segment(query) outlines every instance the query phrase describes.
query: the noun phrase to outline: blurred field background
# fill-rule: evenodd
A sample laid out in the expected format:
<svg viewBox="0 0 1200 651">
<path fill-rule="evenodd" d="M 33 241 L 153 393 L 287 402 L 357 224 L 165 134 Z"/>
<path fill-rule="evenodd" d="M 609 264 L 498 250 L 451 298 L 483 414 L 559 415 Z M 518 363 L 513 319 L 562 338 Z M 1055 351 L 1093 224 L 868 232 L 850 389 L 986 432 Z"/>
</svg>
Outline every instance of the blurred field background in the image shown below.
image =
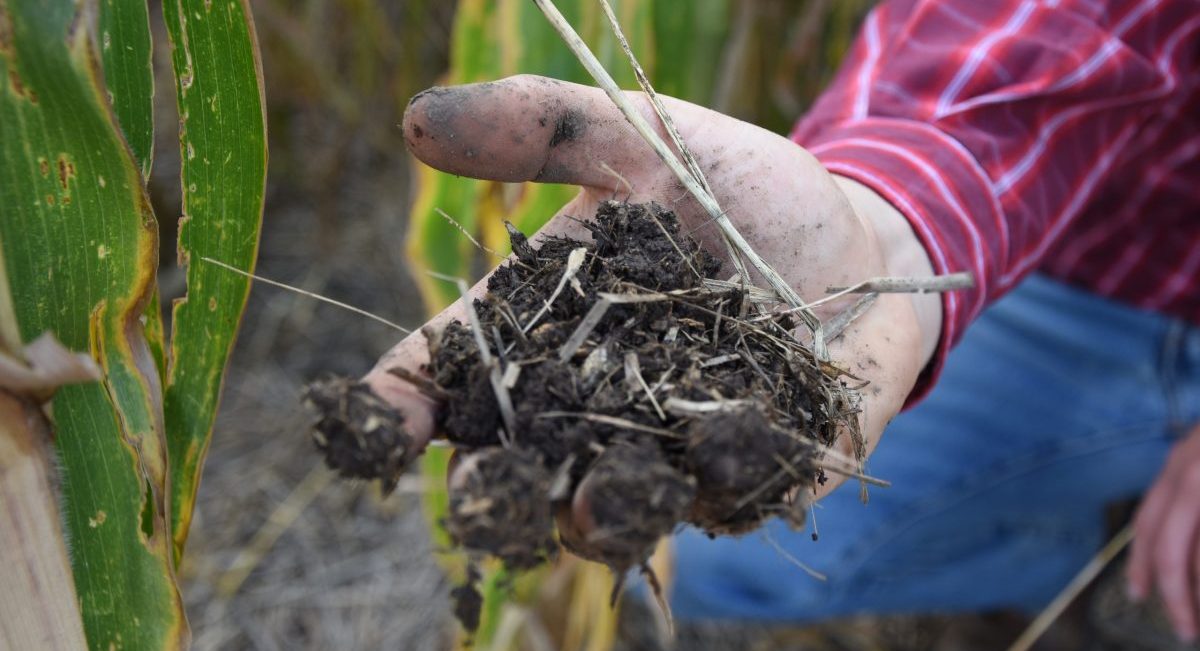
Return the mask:
<svg viewBox="0 0 1200 651">
<path fill-rule="evenodd" d="M 578 81 L 584 74 L 542 24 L 530 22 L 532 4 L 524 0 L 254 0 L 252 4 L 262 51 L 268 107 L 270 165 L 259 274 L 353 304 L 413 328 L 450 295 L 428 284 L 417 270 L 433 268 L 476 279 L 487 266 L 431 209 L 438 206 L 496 245 L 500 215 L 530 228 L 570 191 L 481 184 L 414 169 L 397 128 L 409 96 L 435 83 L 480 80 L 517 72 L 548 72 Z M 228 377 L 222 408 L 205 471 L 182 577 L 196 649 L 316 650 L 321 649 L 448 649 L 457 643 L 448 597 L 453 558 L 437 564 L 426 513 L 428 485 L 411 473 L 392 497 L 381 502 L 376 487 L 333 481 L 313 452 L 298 397 L 302 384 L 323 372 L 362 375 L 399 334 L 367 319 L 264 285 L 255 285 Z M 658 88 L 784 133 L 828 79 L 870 2 L 865 0 L 627 0 L 615 3 Z M 691 626 L 680 630 L 679 649 L 1000 649 L 1024 624 L 1018 616 L 998 615 L 981 618 L 924 617 L 856 620 L 806 631 L 744 626 Z M 161 216 L 178 215 L 178 145 L 172 129 L 170 79 L 159 79 L 156 104 L 160 115 L 152 193 Z M 629 649 L 662 649 L 649 614 L 631 608 L 622 619 L 615 645 Z M 594 1 L 559 0 L 587 36 L 601 33 Z M 1073 648 L 1073 628 L 1058 626 L 1048 648 Z M 183 280 L 164 270 L 164 297 L 183 292 Z M 173 247 L 172 219 L 165 219 L 163 241 Z M 155 54 L 166 62 L 165 37 L 158 33 Z M 627 68 L 614 64 L 614 71 L 633 88 Z M 606 639 L 590 639 L 594 651 L 608 647 Z M 587 605 L 587 617 L 608 615 Z M 600 52 L 616 63 L 614 48 Z"/>
</svg>

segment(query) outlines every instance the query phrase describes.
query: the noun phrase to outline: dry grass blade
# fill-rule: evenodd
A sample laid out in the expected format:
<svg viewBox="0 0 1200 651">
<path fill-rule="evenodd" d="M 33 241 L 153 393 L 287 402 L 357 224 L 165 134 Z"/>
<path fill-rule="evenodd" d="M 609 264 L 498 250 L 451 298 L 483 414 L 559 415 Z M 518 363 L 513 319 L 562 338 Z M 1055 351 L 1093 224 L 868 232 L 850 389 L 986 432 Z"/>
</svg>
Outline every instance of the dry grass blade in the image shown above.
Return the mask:
<svg viewBox="0 0 1200 651">
<path fill-rule="evenodd" d="M 852 305 L 829 320 L 823 327 L 827 342 L 837 339 L 853 321 L 862 316 L 875 302 L 879 298 L 877 293 L 872 292 L 863 295 Z"/>
<path fill-rule="evenodd" d="M 666 229 L 657 217 L 651 214 L 651 217 L 664 236 L 670 243 L 675 250 L 685 262 L 694 275 L 703 282 L 705 277 L 695 267 L 692 263 L 689 257 L 685 255 L 675 240 Z"/>
<path fill-rule="evenodd" d="M 745 400 L 695 401 L 672 397 L 663 402 L 663 408 L 669 412 L 686 415 L 710 413 L 728 411 L 735 411 L 745 408 L 752 403 Z"/>
<path fill-rule="evenodd" d="M 969 272 L 958 272 L 930 277 L 878 277 L 869 279 L 847 288 L 827 288 L 827 292 L 840 294 L 853 293 L 920 293 L 943 292 L 962 289 L 969 289 L 974 287 L 974 276 Z"/>
<path fill-rule="evenodd" d="M 831 472 L 855 479 L 868 484 L 883 488 L 887 488 L 891 487 L 891 482 L 866 475 L 850 467 L 842 465 L 831 464 L 826 460 L 821 459 L 814 463 L 820 467 Z"/>
<path fill-rule="evenodd" d="M 494 257 L 503 262 L 508 258 L 487 247 L 482 244 L 464 227 L 456 220 L 443 210 L 435 206 L 434 211 L 453 226 L 478 249 Z"/>
<path fill-rule="evenodd" d="M 694 156 L 687 146 L 673 120 L 658 96 L 632 49 L 608 0 L 600 0 L 607 19 L 634 72 L 639 85 L 647 96 L 665 130 L 670 137 L 691 174 L 707 194 L 715 198 L 713 191 Z M 726 234 L 725 241 L 738 274 L 747 285 L 751 281 L 744 261 L 730 238 Z"/>
<path fill-rule="evenodd" d="M 638 357 L 635 352 L 631 351 L 625 354 L 624 363 L 625 371 L 627 378 L 632 378 L 636 383 L 645 393 L 660 419 L 665 422 L 667 418 L 653 392 L 648 385 L 641 373 Z"/>
<path fill-rule="evenodd" d="M 617 106 L 637 131 L 719 226 L 733 248 L 752 264 L 784 302 L 794 307 L 802 306 L 804 302 L 783 278 L 764 260 L 757 254 L 724 213 L 716 200 L 687 169 L 634 106 L 582 39 L 569 24 L 551 0 L 533 0 L 597 83 Z"/>
<path fill-rule="evenodd" d="M 659 610 L 663 618 L 668 639 L 674 639 L 675 633 L 675 627 L 673 614 L 668 601 L 666 598 L 665 591 L 656 573 L 648 563 L 643 563 L 641 571 L 651 589 L 652 595 Z"/>
<path fill-rule="evenodd" d="M 451 394 L 447 393 L 428 377 L 413 372 L 403 367 L 391 367 L 386 371 L 391 375 L 395 376 L 413 385 L 422 391 L 426 395 L 439 400 L 444 400 L 450 398 Z"/>
<path fill-rule="evenodd" d="M 699 368 L 708 368 L 730 362 L 735 360 L 742 359 L 742 355 L 739 353 L 731 353 L 710 358 L 700 363 Z"/>
<path fill-rule="evenodd" d="M 715 291 L 743 290 L 748 300 L 758 303 L 777 303 L 778 299 L 773 292 L 751 285 L 746 285 L 741 282 L 737 282 L 729 280 L 719 280 L 706 278 L 703 281 L 704 288 Z"/>
<path fill-rule="evenodd" d="M 323 464 L 317 463 L 305 477 L 274 510 L 245 547 L 241 549 L 229 568 L 223 573 L 217 583 L 218 594 L 228 599 L 236 594 L 249 576 L 279 539 L 296 521 L 307 507 L 331 482 L 335 474 L 325 468 Z"/>
<path fill-rule="evenodd" d="M 826 575 L 810 567 L 797 559 L 777 542 L 770 534 L 768 529 L 762 529 L 762 538 L 778 553 L 786 560 L 800 569 L 813 578 L 823 582 L 828 580 Z"/>
<path fill-rule="evenodd" d="M 597 301 L 585 316 L 579 325 L 559 351 L 559 359 L 564 362 L 571 358 L 598 324 L 613 302 L 607 298 L 603 297 Z"/>
<path fill-rule="evenodd" d="M 1029 626 L 1009 648 L 1009 651 L 1028 651 L 1041 636 L 1074 600 L 1132 540 L 1134 535 L 1132 525 L 1127 525 L 1108 542 L 1034 620 Z"/>
<path fill-rule="evenodd" d="M 577 273 L 586 258 L 587 249 L 582 246 L 571 251 L 568 257 L 567 264 L 557 286 L 551 295 L 546 300 L 543 306 L 525 326 L 521 329 L 522 333 L 528 333 L 533 326 L 550 310 L 552 305 L 564 288 L 569 280 Z"/>
<path fill-rule="evenodd" d="M 654 427 L 635 422 L 630 420 L 608 415 L 582 412 L 548 411 L 538 415 L 537 418 L 575 418 L 603 424 L 657 435 L 677 439 L 684 438 L 684 435 L 667 429 Z"/>
</svg>

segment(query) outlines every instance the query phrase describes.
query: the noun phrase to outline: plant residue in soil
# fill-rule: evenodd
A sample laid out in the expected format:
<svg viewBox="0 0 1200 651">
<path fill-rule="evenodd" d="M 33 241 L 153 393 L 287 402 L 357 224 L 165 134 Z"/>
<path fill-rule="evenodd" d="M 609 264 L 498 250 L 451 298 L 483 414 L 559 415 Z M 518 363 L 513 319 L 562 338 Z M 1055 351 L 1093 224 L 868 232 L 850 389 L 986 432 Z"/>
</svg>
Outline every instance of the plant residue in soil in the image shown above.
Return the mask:
<svg viewBox="0 0 1200 651">
<path fill-rule="evenodd" d="M 747 533 L 774 515 L 800 527 L 814 485 L 825 480 L 825 452 L 843 432 L 857 437 L 857 394 L 850 376 L 812 353 L 801 320 L 736 283 L 720 282 L 721 262 L 681 231 L 676 215 L 658 205 L 608 201 L 586 225 L 592 241 L 549 236 L 537 248 L 510 226 L 514 256 L 489 277 L 487 297 L 473 302 L 479 325 L 454 321 L 439 332 L 428 332 L 431 359 L 425 370 L 441 404 L 438 432 L 459 450 L 459 463 L 452 473 L 447 528 L 453 540 L 475 556 L 491 555 L 515 570 L 532 567 L 553 556 L 560 545 L 575 554 L 607 565 L 620 576 L 633 567 L 649 572 L 646 562 L 658 540 L 686 522 L 712 535 Z M 352 476 L 378 476 L 394 483 L 399 452 L 384 449 L 405 443 L 397 417 L 358 395 L 351 407 L 325 398 L 325 403 L 369 413 L 379 430 L 371 435 L 324 410 L 316 438 L 331 465 Z M 457 615 L 468 625 L 478 621 L 478 592 L 469 584 L 458 591 Z"/>
</svg>

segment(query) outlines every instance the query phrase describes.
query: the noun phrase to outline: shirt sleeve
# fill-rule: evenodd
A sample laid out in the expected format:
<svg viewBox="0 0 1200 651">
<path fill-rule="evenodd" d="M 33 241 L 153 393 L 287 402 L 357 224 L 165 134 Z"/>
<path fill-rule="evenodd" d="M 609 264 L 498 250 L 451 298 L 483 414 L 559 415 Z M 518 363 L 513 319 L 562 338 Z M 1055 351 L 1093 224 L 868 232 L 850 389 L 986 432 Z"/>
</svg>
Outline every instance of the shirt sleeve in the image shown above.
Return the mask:
<svg viewBox="0 0 1200 651">
<path fill-rule="evenodd" d="M 1037 0 L 886 0 L 870 13 L 837 78 L 793 131 L 792 139 L 808 148 L 832 172 L 864 183 L 892 203 L 911 223 L 938 273 L 973 271 L 976 288 L 944 294 L 944 323 L 937 353 L 909 402 L 919 398 L 932 386 L 948 351 L 975 317 L 1031 270 L 1102 185 L 1112 180 L 1114 163 L 1140 127 L 1195 81 L 1200 13 L 1194 0 Z"/>
</svg>

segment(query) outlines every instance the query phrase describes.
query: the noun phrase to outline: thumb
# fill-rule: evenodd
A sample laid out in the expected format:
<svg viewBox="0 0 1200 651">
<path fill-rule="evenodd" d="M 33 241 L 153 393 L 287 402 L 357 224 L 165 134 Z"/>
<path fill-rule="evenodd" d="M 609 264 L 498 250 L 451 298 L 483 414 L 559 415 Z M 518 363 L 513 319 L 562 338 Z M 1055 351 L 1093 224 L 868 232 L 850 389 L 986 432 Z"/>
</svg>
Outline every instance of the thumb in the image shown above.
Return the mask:
<svg viewBox="0 0 1200 651">
<path fill-rule="evenodd" d="M 453 174 L 507 182 L 540 181 L 613 189 L 620 183 L 608 168 L 630 177 L 652 170 L 661 174 L 661 165 L 652 149 L 643 140 L 601 89 L 530 75 L 521 75 L 494 82 L 429 89 L 412 98 L 405 113 L 402 127 L 406 145 L 416 157 L 431 166 Z M 708 110 L 694 105 L 665 98 L 675 119 L 683 125 Z M 630 93 L 632 101 L 653 125 L 658 123 L 643 93 Z"/>
</svg>

